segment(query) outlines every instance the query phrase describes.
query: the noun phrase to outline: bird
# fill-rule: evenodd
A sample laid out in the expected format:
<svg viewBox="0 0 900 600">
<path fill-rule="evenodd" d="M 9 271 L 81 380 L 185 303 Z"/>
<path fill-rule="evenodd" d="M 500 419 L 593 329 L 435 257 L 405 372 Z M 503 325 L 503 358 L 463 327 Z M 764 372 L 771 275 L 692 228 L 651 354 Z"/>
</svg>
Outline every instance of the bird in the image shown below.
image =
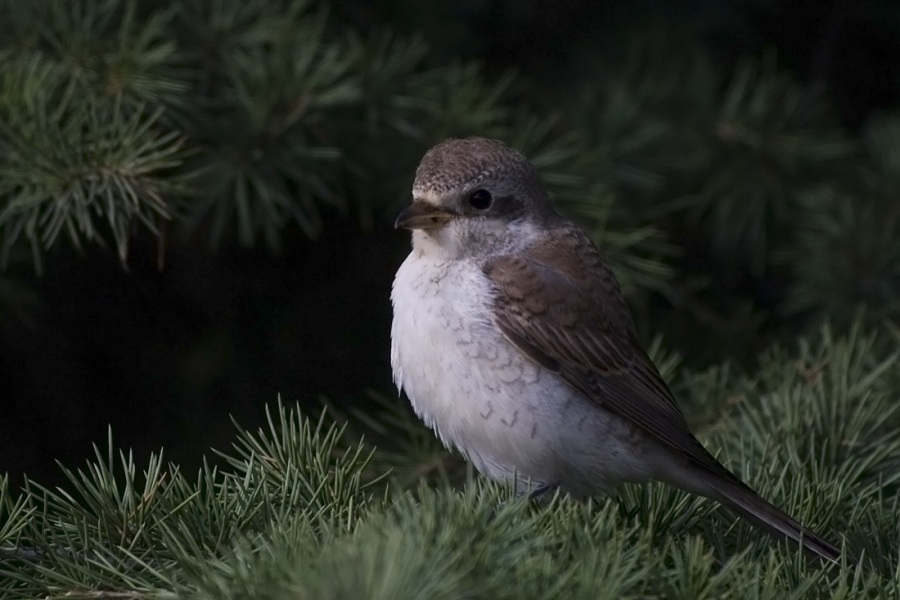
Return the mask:
<svg viewBox="0 0 900 600">
<path fill-rule="evenodd" d="M 685 491 L 718 501 L 765 532 L 800 545 L 806 552 L 834 564 L 841 556 L 837 547 L 760 496 L 718 461 L 691 432 L 672 392 L 638 341 L 635 326 L 617 280 L 593 242 L 579 227 L 556 212 L 535 168 L 523 154 L 498 140 L 479 137 L 445 139 L 427 151 L 416 169 L 411 202 L 396 218 L 395 227 L 412 231 L 412 249 L 396 273 L 392 287 L 391 366 L 395 385 L 406 394 L 417 416 L 435 432 L 445 446 L 462 454 L 482 475 L 498 481 L 526 483 L 531 497 L 556 490 L 578 499 L 603 494 L 625 482 L 661 481 Z"/>
</svg>

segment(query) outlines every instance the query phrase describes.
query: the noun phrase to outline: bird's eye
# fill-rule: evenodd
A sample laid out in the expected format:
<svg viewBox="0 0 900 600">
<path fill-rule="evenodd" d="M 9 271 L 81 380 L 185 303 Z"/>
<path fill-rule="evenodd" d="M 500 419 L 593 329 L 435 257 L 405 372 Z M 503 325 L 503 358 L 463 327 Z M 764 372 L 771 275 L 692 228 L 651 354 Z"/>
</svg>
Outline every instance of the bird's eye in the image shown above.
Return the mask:
<svg viewBox="0 0 900 600">
<path fill-rule="evenodd" d="M 491 205 L 493 199 L 491 193 L 486 190 L 480 189 L 474 191 L 469 195 L 468 202 L 474 208 L 478 210 L 487 210 Z"/>
</svg>

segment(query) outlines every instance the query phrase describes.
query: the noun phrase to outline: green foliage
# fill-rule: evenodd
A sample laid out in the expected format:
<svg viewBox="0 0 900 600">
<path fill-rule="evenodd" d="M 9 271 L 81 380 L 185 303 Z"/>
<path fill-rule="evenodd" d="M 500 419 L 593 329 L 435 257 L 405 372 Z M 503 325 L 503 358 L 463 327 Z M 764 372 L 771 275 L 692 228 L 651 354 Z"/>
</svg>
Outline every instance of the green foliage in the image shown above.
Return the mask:
<svg viewBox="0 0 900 600">
<path fill-rule="evenodd" d="M 885 167 L 871 167 L 862 178 L 859 152 L 850 133 L 839 125 L 819 86 L 799 83 L 780 68 L 774 55 L 743 58 L 731 74 L 720 69 L 695 38 L 651 28 L 628 39 L 614 38 L 596 75 L 570 103 L 567 121 L 575 126 L 588 164 L 571 161 L 574 171 L 604 191 L 581 203 L 562 199 L 561 206 L 588 224 L 612 204 L 618 208 L 611 226 L 595 235 L 602 242 L 621 234 L 636 242 L 606 249 L 627 280 L 633 277 L 639 289 L 658 291 L 675 311 L 662 312 L 645 297 L 631 295 L 640 322 L 655 321 L 649 330 L 665 331 L 668 338 L 683 339 L 689 331 L 703 328 L 722 338 L 715 344 L 706 340 L 701 348 L 681 341 L 678 349 L 699 366 L 724 351 L 748 361 L 760 348 L 774 316 L 797 315 L 838 318 L 848 324 L 860 303 L 869 304 L 876 319 L 896 315 L 896 308 L 883 292 L 892 289 L 891 258 L 897 225 L 891 217 L 896 201 L 879 202 L 876 210 L 865 209 L 864 193 L 850 192 L 852 202 L 841 201 L 861 178 L 870 186 L 887 186 L 892 179 Z M 896 144 L 896 132 L 879 125 L 881 146 Z M 862 233 L 879 218 L 875 237 Z M 834 263 L 854 263 L 835 272 Z M 845 213 L 856 214 L 856 226 Z M 872 284 L 883 293 L 870 293 Z"/>
<path fill-rule="evenodd" d="M 193 480 L 155 454 L 140 469 L 128 453 L 114 453 L 112 443 L 82 470 L 64 469 L 69 484 L 54 491 L 29 480 L 19 495 L 0 479 L 0 598 L 36 597 L 221 598 L 327 597 L 332 598 L 632 598 L 649 597 L 718 598 L 895 597 L 900 585 L 900 524 L 898 508 L 900 437 L 898 354 L 891 341 L 854 328 L 844 337 L 825 327 L 819 335 L 803 340 L 793 353 L 777 347 L 761 357 L 757 375 L 748 378 L 727 370 L 689 376 L 692 404 L 711 405 L 720 418 L 709 441 L 721 456 L 767 497 L 833 538 L 844 532 L 848 551 L 860 556 L 860 565 L 827 569 L 740 523 L 710 503 L 659 484 L 623 487 L 615 497 L 581 503 L 557 496 L 541 506 L 513 497 L 511 488 L 468 477 L 458 487 L 443 477 L 396 477 L 384 481 L 384 465 L 404 462 L 400 452 L 385 459 L 326 418 L 313 421 L 279 405 L 264 428 L 254 433 L 239 429 L 233 452 L 221 454 L 223 467 L 205 466 Z M 393 432 L 396 447 L 408 447 L 407 464 L 419 461 L 425 430 L 412 422 L 377 419 L 376 437 Z"/>
<path fill-rule="evenodd" d="M 208 149 L 200 157 L 200 196 L 189 217 L 188 227 L 209 226 L 211 242 L 218 245 L 229 231 L 237 231 L 238 241 L 248 246 L 261 236 L 271 247 L 279 244 L 281 230 L 289 223 L 296 223 L 307 236 L 316 236 L 321 228 L 320 204 L 343 207 L 335 185 L 335 160 L 341 155 L 327 129 L 340 108 L 358 100 L 360 90 L 355 72 L 356 56 L 340 45 L 327 43 L 325 14 L 311 15 L 302 12 L 302 4 L 285 10 L 285 14 L 260 15 L 240 10 L 235 2 L 219 5 L 202 21 L 184 23 L 205 33 L 216 62 L 211 68 L 221 76 L 199 94 L 190 122 L 194 138 Z M 281 22 L 268 28 L 265 24 L 280 17 Z"/>
<path fill-rule="evenodd" d="M 539 508 L 516 501 L 504 487 L 473 480 L 472 468 L 447 453 L 402 403 L 373 394 L 376 409 L 350 410 L 350 431 L 279 407 L 260 432 L 239 431 L 235 447 L 189 477 L 154 454 L 140 468 L 130 454 L 107 448 L 82 470 L 62 469 L 68 482 L 59 490 L 28 481 L 19 493 L 0 478 L 0 597 L 492 597 L 896 597 L 900 581 L 900 470 L 897 340 L 863 335 L 861 325 L 895 330 L 900 314 L 900 116 L 891 113 L 871 118 L 858 133 L 838 124 L 823 89 L 792 75 L 774 54 L 714 61 L 701 34 L 678 29 L 622 30 L 584 53 L 581 80 L 560 86 L 458 56 L 478 56 L 477 35 L 447 26 L 451 14 L 411 5 L 425 34 L 407 35 L 388 28 L 362 33 L 342 10 L 286 0 L 93 0 L 20 2 L 0 0 L 0 251 L 16 272 L 0 276 L 0 312 L 26 323 L 41 301 L 20 275 L 58 247 L 111 247 L 124 265 L 133 240 L 150 236 L 175 246 L 198 238 L 214 248 L 263 244 L 274 250 L 290 235 L 314 239 L 336 220 L 351 216 L 363 228 L 386 227 L 408 197 L 415 166 L 427 147 L 447 136 L 484 135 L 506 140 L 532 158 L 561 211 L 579 221 L 601 245 L 647 329 L 662 331 L 679 354 L 665 356 L 658 338 L 652 351 L 671 380 L 681 357 L 702 371 L 675 380 L 691 419 L 722 457 L 767 496 L 819 530 L 846 533 L 849 548 L 863 555 L 863 568 L 819 571 L 709 504 L 660 485 L 625 487 L 613 498 L 578 505 L 560 497 Z M 791 352 L 778 348 L 765 354 L 751 376 L 731 363 L 709 368 L 711 355 L 753 359 L 768 340 L 827 320 L 850 330 L 844 338 L 825 328 Z"/>
<path fill-rule="evenodd" d="M 807 312 L 847 323 L 859 309 L 865 309 L 873 322 L 900 316 L 900 213 L 900 116 L 882 116 L 871 121 L 863 132 L 862 140 L 867 160 L 849 186 L 822 186 L 801 197 L 803 208 L 797 227 L 797 237 L 785 251 L 783 262 L 794 269 L 797 281 L 785 306 L 786 312 Z"/>
<path fill-rule="evenodd" d="M 551 120 L 548 127 L 527 111 L 515 113 L 509 94 L 511 75 L 488 81 L 478 63 L 427 64 L 427 47 L 419 40 L 381 31 L 368 36 L 336 33 L 327 16 L 303 3 L 183 2 L 164 10 L 132 0 L 87 0 L 67 6 L 43 2 L 11 11 L 4 23 L 6 52 L 22 56 L 0 67 L 6 92 L 0 95 L 0 113 L 7 124 L 0 134 L 11 151 L 0 165 L 6 181 L 0 195 L 7 250 L 23 234 L 37 248 L 49 249 L 57 242 L 59 229 L 66 229 L 73 244 L 103 242 L 101 223 L 109 223 L 120 258 L 124 261 L 135 223 L 158 235 L 162 221 L 176 220 L 185 235 L 200 233 L 215 247 L 232 238 L 247 246 L 261 239 L 276 249 L 285 228 L 295 223 L 307 237 L 320 235 L 324 210 L 353 211 L 368 226 L 387 221 L 407 198 L 410 177 L 423 151 L 443 137 L 476 134 L 507 138 L 535 151 L 536 161 L 545 164 L 549 182 L 565 186 L 560 202 L 601 203 L 593 223 L 607 223 L 610 203 L 602 199 L 602 191 L 565 163 L 584 148 L 571 137 L 557 135 L 564 126 Z M 607 241 L 612 248 L 631 249 L 654 236 L 643 228 Z M 665 268 L 645 257 L 636 272 L 665 273 Z M 20 32 L 36 30 L 41 33 L 23 38 Z"/>
<path fill-rule="evenodd" d="M 39 265 L 40 250 L 52 247 L 63 233 L 76 248 L 85 242 L 102 244 L 110 235 L 120 258 L 124 261 L 133 228 L 140 225 L 155 233 L 159 232 L 161 223 L 171 217 L 172 209 L 165 197 L 176 193 L 181 186 L 180 177 L 161 177 L 161 173 L 179 164 L 184 157 L 183 138 L 176 132 L 157 128 L 161 110 L 150 113 L 140 108 L 127 109 L 122 98 L 80 107 L 81 86 L 75 81 L 63 82 L 60 67 L 34 56 L 24 59 L 6 53 L 0 78 L 0 132 L 6 152 L 0 166 L 0 198 L 8 199 L 0 207 L 0 227 L 3 233 L 3 262 L 21 235 L 31 243 L 35 261 Z"/>
<path fill-rule="evenodd" d="M 89 104 L 106 100 L 119 100 L 129 109 L 138 109 L 149 104 L 160 109 L 179 103 L 188 87 L 188 72 L 178 67 L 178 49 L 166 32 L 171 28 L 173 9 L 159 10 L 143 15 L 139 10 L 138 3 L 131 0 L 78 0 L 71 2 L 4 3 L 3 29 L 5 46 L 28 61 L 36 61 L 57 67 L 54 81 L 77 87 L 78 96 L 73 110 L 86 109 Z M 39 99 L 35 90 L 28 90 L 26 98 Z"/>
<path fill-rule="evenodd" d="M 111 433 L 106 453 L 96 448 L 96 461 L 75 471 L 62 467 L 69 487 L 53 490 L 27 480 L 22 496 L 14 500 L 6 478 L 0 480 L 0 503 L 5 513 L 0 528 L 3 559 L 0 569 L 5 597 L 37 594 L 90 596 L 90 590 L 114 589 L 154 597 L 165 597 L 183 586 L 182 579 L 206 570 L 221 553 L 242 543 L 257 546 L 281 522 L 306 523 L 305 533 L 314 536 L 351 527 L 370 503 L 377 503 L 369 489 L 375 482 L 360 480 L 369 456 L 363 446 L 338 447 L 342 430 L 323 421 L 313 423 L 279 405 L 276 415 L 270 415 L 269 428 L 253 434 L 241 431 L 232 455 L 224 455 L 228 470 L 205 466 L 194 481 L 184 477 L 175 465 L 164 466 L 161 454 L 151 455 L 140 471 L 129 453 L 114 453 Z"/>
<path fill-rule="evenodd" d="M 900 132 L 891 117 L 874 118 L 857 137 L 838 123 L 820 86 L 796 81 L 773 53 L 739 58 L 731 71 L 711 59 L 700 34 L 656 25 L 616 33 L 595 47 L 589 76 L 555 93 L 526 75 L 493 72 L 477 61 L 443 61 L 421 37 L 380 29 L 365 34 L 348 26 L 344 11 L 322 11 L 310 3 L 185 0 L 164 5 L 140 0 L 80 0 L 76 2 L 5 3 L 0 22 L 0 216 L 4 256 L 27 243 L 39 268 L 41 254 L 61 243 L 112 245 L 124 264 L 133 237 L 150 234 L 177 246 L 197 237 L 217 248 L 233 243 L 280 248 L 286 231 L 317 238 L 333 217 L 351 215 L 365 228 L 386 226 L 406 199 L 417 160 L 430 145 L 445 137 L 475 134 L 502 138 L 527 152 L 541 171 L 561 210 L 587 227 L 602 246 L 643 321 L 679 339 L 685 327 L 707 326 L 723 339 L 740 340 L 750 359 L 772 331 L 772 318 L 798 314 L 815 323 L 825 316 L 848 324 L 862 303 L 874 319 L 897 317 L 897 151 Z M 443 54 L 454 34 L 434 42 Z M 684 346 L 686 356 L 702 355 L 704 350 Z"/>
<path fill-rule="evenodd" d="M 711 137 L 707 147 L 710 152 L 703 184 L 683 202 L 688 205 L 687 217 L 702 223 L 707 229 L 712 248 L 726 257 L 747 261 L 754 272 L 763 273 L 774 242 L 785 235 L 785 230 L 797 213 L 794 199 L 809 186 L 828 179 L 835 168 L 852 157 L 852 145 L 829 111 L 819 89 L 800 86 L 776 68 L 774 60 L 762 62 L 748 60 L 739 65 L 726 90 L 707 132 Z"/>
</svg>

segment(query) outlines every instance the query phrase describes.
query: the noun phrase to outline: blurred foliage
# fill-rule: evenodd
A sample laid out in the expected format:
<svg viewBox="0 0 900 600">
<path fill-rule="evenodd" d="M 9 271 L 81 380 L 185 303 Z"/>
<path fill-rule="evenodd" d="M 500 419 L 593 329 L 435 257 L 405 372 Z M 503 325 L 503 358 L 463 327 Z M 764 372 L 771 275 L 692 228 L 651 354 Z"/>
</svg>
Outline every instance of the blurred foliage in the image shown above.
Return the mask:
<svg viewBox="0 0 900 600">
<path fill-rule="evenodd" d="M 811 190 L 801 198 L 804 211 L 799 212 L 795 238 L 782 259 L 794 270 L 797 283 L 792 287 L 785 307 L 787 311 L 808 312 L 847 322 L 856 310 L 865 308 L 873 320 L 896 319 L 900 312 L 900 119 L 896 116 L 879 116 L 873 118 L 862 131 L 861 138 L 865 159 L 855 176 L 842 185 Z"/>
<path fill-rule="evenodd" d="M 805 314 L 852 310 L 863 300 L 877 317 L 895 316 L 892 264 L 897 253 L 889 158 L 899 134 L 885 119 L 867 125 L 857 141 L 830 110 L 823 84 L 801 82 L 781 68 L 775 52 L 739 57 L 727 70 L 709 58 L 703 36 L 713 27 L 715 10 L 686 27 L 662 27 L 658 13 L 637 11 L 625 20 L 644 21 L 644 29 L 612 36 L 589 53 L 599 58 L 590 77 L 583 77 L 560 108 L 548 117 L 546 107 L 558 94 L 541 94 L 527 75 L 490 74 L 475 60 L 436 62 L 424 37 L 377 28 L 367 33 L 341 25 L 359 19 L 358 6 L 328 11 L 311 3 L 186 0 L 164 6 L 139 0 L 8 2 L 0 23 L 0 142 L 0 222 L 6 254 L 16 244 L 29 243 L 38 267 L 41 253 L 60 244 L 110 244 L 126 265 L 130 238 L 142 230 L 163 237 L 170 221 L 181 235 L 164 242 L 177 245 L 196 235 L 218 248 L 227 243 L 281 247 L 285 230 L 293 225 L 308 238 L 320 237 L 327 215 L 354 215 L 365 229 L 384 225 L 404 201 L 417 160 L 428 146 L 445 137 L 474 134 L 503 138 L 532 156 L 563 211 L 580 220 L 603 246 L 628 291 L 644 290 L 635 304 L 643 321 L 652 311 L 648 291 L 662 294 L 674 309 L 703 323 L 751 337 L 784 311 Z M 840 302 L 827 300 L 830 268 L 854 242 L 865 246 L 854 250 Z M 867 209 L 855 198 L 873 193 L 886 199 Z M 860 168 L 867 170 L 864 185 L 848 185 Z M 759 10 L 751 4 L 734 10 L 733 18 Z M 864 168 L 857 146 L 865 146 L 872 164 Z M 513 21 L 526 15 L 506 6 Z M 879 233 L 860 235 L 877 221 Z"/>
</svg>

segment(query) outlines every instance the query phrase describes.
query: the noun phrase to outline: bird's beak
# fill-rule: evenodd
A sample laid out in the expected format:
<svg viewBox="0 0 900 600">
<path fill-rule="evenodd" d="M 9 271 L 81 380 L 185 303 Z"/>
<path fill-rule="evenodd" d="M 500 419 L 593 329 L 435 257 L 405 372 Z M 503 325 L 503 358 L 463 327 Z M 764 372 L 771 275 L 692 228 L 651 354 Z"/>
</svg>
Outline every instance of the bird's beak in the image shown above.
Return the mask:
<svg viewBox="0 0 900 600">
<path fill-rule="evenodd" d="M 413 230 L 425 230 L 434 229 L 442 226 L 448 221 L 458 215 L 449 210 L 442 208 L 421 200 L 414 200 L 411 204 L 401 211 L 395 222 L 395 228 L 403 228 Z"/>
</svg>

